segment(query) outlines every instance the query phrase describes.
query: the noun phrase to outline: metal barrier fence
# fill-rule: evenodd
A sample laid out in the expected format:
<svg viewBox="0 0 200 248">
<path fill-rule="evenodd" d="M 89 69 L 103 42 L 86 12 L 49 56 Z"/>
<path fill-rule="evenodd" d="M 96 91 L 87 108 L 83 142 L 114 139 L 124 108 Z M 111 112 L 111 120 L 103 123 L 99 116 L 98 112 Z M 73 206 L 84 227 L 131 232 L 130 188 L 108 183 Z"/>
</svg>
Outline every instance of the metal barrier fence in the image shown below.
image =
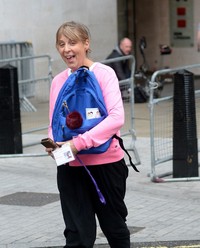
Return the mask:
<svg viewBox="0 0 200 248">
<path fill-rule="evenodd" d="M 1 66 L 6 65 L 7 61 L 8 58 L 9 60 L 9 64 L 13 66 L 17 67 L 18 73 L 18 79 L 20 80 L 24 80 L 35 77 L 34 76 L 34 61 L 32 60 L 26 60 L 22 59 L 10 61 L 10 59 L 15 58 L 19 58 L 33 56 L 33 47 L 31 42 L 25 41 L 19 42 L 13 41 L 9 41 L 11 42 L 0 42 L 0 54 Z M 25 86 L 27 87 L 19 87 L 19 94 L 22 95 L 26 95 L 26 97 L 31 97 L 34 92 L 34 83 L 30 83 Z"/>
<path fill-rule="evenodd" d="M 25 79 L 21 79 L 18 74 L 19 96 L 22 110 L 32 111 L 36 111 L 36 109 L 28 98 L 34 98 L 36 97 L 43 101 L 48 101 L 48 97 L 49 89 L 52 78 L 52 74 L 51 57 L 48 55 L 41 55 L 39 56 L 30 56 L 15 58 L 6 59 L 0 60 L 0 66 L 7 64 L 12 65 L 14 64 L 18 69 L 17 64 L 19 62 L 21 62 L 31 64 L 32 64 L 32 68 L 33 68 L 31 73 L 27 74 L 29 77 Z M 43 92 L 41 91 L 42 89 L 38 83 L 43 81 L 44 82 L 48 82 Z M 34 69 L 34 74 L 33 72 Z"/>
<path fill-rule="evenodd" d="M 184 181 L 195 181 L 200 180 L 200 177 L 174 178 L 169 178 L 172 174 L 173 145 L 173 95 L 162 97 L 158 99 L 154 99 L 154 91 L 157 87 L 157 80 L 158 76 L 163 75 L 168 75 L 183 70 L 189 70 L 191 71 L 196 68 L 200 67 L 200 64 L 191 65 L 169 69 L 160 70 L 153 73 L 150 83 L 150 98 L 149 102 L 150 122 L 150 134 L 151 156 L 151 168 L 150 175 L 151 181 L 156 182 Z M 200 113 L 199 109 L 200 103 L 200 90 L 196 89 L 195 92 L 196 116 L 197 128 L 197 134 L 199 140 L 200 137 Z M 198 139 L 198 152 L 200 151 L 200 144 Z"/>
<path fill-rule="evenodd" d="M 9 42 L 0 42 L 0 57 L 1 61 L 3 59 L 13 58 L 29 56 L 33 56 L 33 47 L 31 42 L 25 41 L 18 42 L 16 41 L 11 41 Z"/>
<path fill-rule="evenodd" d="M 46 70 L 44 70 L 44 64 L 42 67 L 42 71 L 37 72 L 38 67 L 35 66 L 35 74 L 34 78 L 30 78 L 25 80 L 19 80 L 19 88 L 28 86 L 30 84 L 34 83 L 34 93 L 31 98 L 24 95 L 20 94 L 21 108 L 21 120 L 22 128 L 23 150 L 23 154 L 16 154 L 0 155 L 0 158 L 13 157 L 25 157 L 44 156 L 47 154 L 41 153 L 41 149 L 40 140 L 46 136 L 47 136 L 47 130 L 49 122 L 48 114 L 49 112 L 49 90 L 52 79 L 52 75 L 51 58 L 47 55 L 42 55 L 40 56 L 33 56 L 9 59 L 0 60 L 0 62 L 9 63 L 22 60 L 24 61 L 29 60 L 33 60 L 35 65 L 36 60 L 45 59 L 46 61 Z M 106 64 L 123 60 L 129 60 L 131 65 L 131 75 L 129 79 L 123 80 L 119 82 L 122 93 L 123 101 L 125 110 L 126 120 L 125 124 L 121 131 L 121 136 L 131 136 L 130 146 L 126 147 L 129 151 L 133 152 L 134 156 L 133 162 L 137 165 L 141 163 L 140 158 L 135 145 L 136 137 L 134 121 L 134 85 L 135 63 L 135 58 L 131 55 L 113 59 L 102 61 L 102 63 Z M 41 67 L 41 61 L 39 64 L 39 70 Z"/>
<path fill-rule="evenodd" d="M 52 74 L 52 60 L 50 56 L 45 54 L 46 55 L 34 56 L 30 56 L 14 58 L 0 60 L 0 65 L 11 64 L 21 62 L 26 63 L 26 61 L 34 66 L 34 74 L 29 74 L 29 78 L 22 80 L 18 79 L 20 106 L 21 123 L 23 146 L 23 154 L 4 154 L 0 155 L 0 157 L 14 157 L 37 156 L 42 156 L 47 154 L 42 153 L 35 147 L 31 147 L 39 144 L 39 140 L 40 133 L 47 132 L 48 120 L 48 115 L 49 93 L 50 85 L 53 77 Z M 30 94 L 26 95 L 26 89 L 31 85 L 32 87 L 32 92 L 30 97 Z"/>
<path fill-rule="evenodd" d="M 121 131 L 121 135 L 122 137 L 127 136 L 131 136 L 131 141 L 129 147 L 127 147 L 127 150 L 133 152 L 135 160 L 134 162 L 136 166 L 137 165 L 141 164 L 141 161 L 135 144 L 136 140 L 136 135 L 135 124 L 134 119 L 135 121 L 134 104 L 135 104 L 134 97 L 134 88 L 135 86 L 134 82 L 135 78 L 135 59 L 133 55 L 127 55 L 129 56 L 124 56 L 117 58 L 109 59 L 102 61 L 101 62 L 105 64 L 108 64 L 121 61 L 128 60 L 130 64 L 131 72 L 130 78 L 124 80 L 120 80 L 119 83 L 122 95 L 123 103 L 124 103 L 125 115 L 125 124 Z"/>
</svg>

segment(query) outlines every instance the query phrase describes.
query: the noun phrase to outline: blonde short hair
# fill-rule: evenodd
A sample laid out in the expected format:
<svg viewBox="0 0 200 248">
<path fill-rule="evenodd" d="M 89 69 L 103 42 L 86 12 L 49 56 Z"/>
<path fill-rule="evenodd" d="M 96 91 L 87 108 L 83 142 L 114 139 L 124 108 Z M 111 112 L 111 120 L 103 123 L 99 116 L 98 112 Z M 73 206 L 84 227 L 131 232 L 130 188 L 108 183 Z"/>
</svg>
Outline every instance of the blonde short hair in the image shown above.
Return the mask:
<svg viewBox="0 0 200 248">
<path fill-rule="evenodd" d="M 72 40 L 76 41 L 80 41 L 84 43 L 85 43 L 87 39 L 90 43 L 91 37 L 90 32 L 88 28 L 83 24 L 72 21 L 70 22 L 66 22 L 61 25 L 58 29 L 56 33 L 56 46 L 58 45 L 58 41 L 60 36 L 63 35 L 69 39 Z M 86 53 L 91 52 L 90 48 Z"/>
</svg>

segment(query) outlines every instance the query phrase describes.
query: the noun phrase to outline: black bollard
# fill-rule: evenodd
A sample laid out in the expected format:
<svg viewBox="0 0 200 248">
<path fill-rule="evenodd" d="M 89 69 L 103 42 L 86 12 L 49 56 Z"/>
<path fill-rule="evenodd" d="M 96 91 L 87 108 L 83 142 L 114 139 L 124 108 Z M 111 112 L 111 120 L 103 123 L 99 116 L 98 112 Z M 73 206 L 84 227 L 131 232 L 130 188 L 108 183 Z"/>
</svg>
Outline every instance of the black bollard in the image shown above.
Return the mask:
<svg viewBox="0 0 200 248">
<path fill-rule="evenodd" d="M 18 85 L 17 68 L 10 65 L 5 66 L 0 68 L 0 154 L 11 154 L 22 153 L 22 141 L 21 130 L 20 111 L 19 94 Z"/>
<path fill-rule="evenodd" d="M 178 72 L 174 74 L 174 94 L 173 117 L 173 177 L 175 178 L 194 177 L 198 177 L 198 147 L 196 125 L 196 110 L 195 105 L 194 82 L 194 74 L 188 71 L 184 70 Z"/>
</svg>

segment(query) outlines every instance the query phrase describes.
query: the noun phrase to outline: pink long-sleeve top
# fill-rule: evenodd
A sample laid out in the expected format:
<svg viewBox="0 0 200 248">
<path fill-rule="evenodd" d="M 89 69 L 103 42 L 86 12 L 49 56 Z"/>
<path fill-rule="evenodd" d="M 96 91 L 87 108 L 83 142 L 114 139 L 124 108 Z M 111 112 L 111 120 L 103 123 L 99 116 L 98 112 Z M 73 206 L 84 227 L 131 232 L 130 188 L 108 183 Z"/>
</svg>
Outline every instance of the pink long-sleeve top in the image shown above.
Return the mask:
<svg viewBox="0 0 200 248">
<path fill-rule="evenodd" d="M 79 151 L 93 147 L 96 147 L 104 143 L 109 139 L 115 134 L 120 135 L 120 129 L 124 123 L 124 111 L 123 104 L 119 87 L 119 83 L 115 73 L 113 69 L 108 66 L 101 63 L 95 62 L 90 68 L 94 73 L 101 87 L 105 103 L 107 109 L 108 115 L 105 119 L 96 126 L 90 130 L 73 138 L 73 142 L 77 150 Z M 118 161 L 124 157 L 124 153 L 119 144 L 118 140 L 113 138 L 110 146 L 106 152 L 99 154 L 78 154 L 79 157 L 85 165 L 96 165 L 110 163 Z M 50 101 L 49 114 L 50 124 L 48 130 L 49 137 L 53 139 L 52 130 L 52 125 L 51 127 L 53 113 L 56 100 L 60 90 L 70 74 L 70 69 L 68 68 L 54 77 L 51 87 L 50 92 Z M 70 162 L 70 166 L 80 166 L 80 162 L 77 160 Z"/>
</svg>

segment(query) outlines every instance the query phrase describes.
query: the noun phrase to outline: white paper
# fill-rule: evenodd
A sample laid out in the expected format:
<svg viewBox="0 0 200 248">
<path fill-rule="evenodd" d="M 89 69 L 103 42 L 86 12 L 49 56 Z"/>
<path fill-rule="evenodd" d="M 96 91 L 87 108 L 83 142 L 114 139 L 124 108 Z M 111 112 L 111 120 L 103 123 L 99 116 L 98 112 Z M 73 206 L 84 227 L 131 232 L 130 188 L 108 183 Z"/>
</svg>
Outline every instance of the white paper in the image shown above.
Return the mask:
<svg viewBox="0 0 200 248">
<path fill-rule="evenodd" d="M 71 161 L 75 160 L 75 159 L 69 144 L 65 143 L 62 147 L 58 148 L 52 152 L 54 156 L 57 166 L 67 163 Z"/>
</svg>

